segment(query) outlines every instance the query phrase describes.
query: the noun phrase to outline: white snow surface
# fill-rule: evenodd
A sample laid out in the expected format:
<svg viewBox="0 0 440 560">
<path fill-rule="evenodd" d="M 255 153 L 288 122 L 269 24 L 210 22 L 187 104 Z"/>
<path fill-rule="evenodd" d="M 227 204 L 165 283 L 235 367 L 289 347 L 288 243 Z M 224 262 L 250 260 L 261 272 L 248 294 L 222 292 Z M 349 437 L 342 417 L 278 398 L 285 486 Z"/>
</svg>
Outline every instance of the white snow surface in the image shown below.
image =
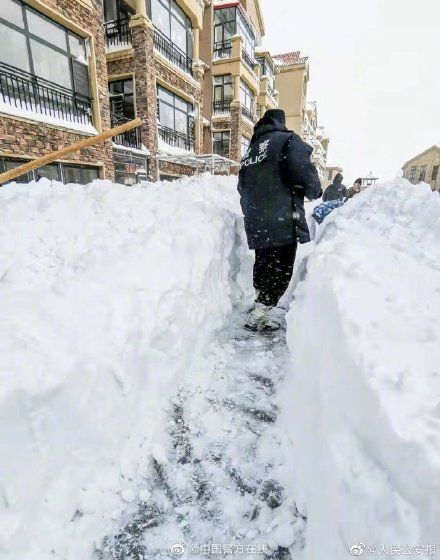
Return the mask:
<svg viewBox="0 0 440 560">
<path fill-rule="evenodd" d="M 128 188 L 98 180 L 87 186 L 65 185 L 44 180 L 26 185 L 10 184 L 0 189 L 0 290 L 0 557 L 4 560 L 67 560 L 91 557 L 94 537 L 104 534 L 110 520 L 119 518 L 126 504 L 137 498 L 132 489 L 144 456 L 160 456 L 164 406 L 195 354 L 203 351 L 204 344 L 230 313 L 234 299 L 242 298 L 243 278 L 239 263 L 250 255 L 243 240 L 235 178 L 207 177 Z"/>
<path fill-rule="evenodd" d="M 409 546 L 414 557 L 429 558 L 440 554 L 440 197 L 425 184 L 414 187 L 402 179 L 396 183 L 377 186 L 362 192 L 333 213 L 317 231 L 316 246 L 308 258 L 306 280 L 299 283 L 294 304 L 288 316 L 288 342 L 292 355 L 292 369 L 285 391 L 285 422 L 290 428 L 295 451 L 292 460 L 292 473 L 296 473 L 296 495 L 301 497 L 299 508 L 308 514 L 306 559 L 330 560 L 348 558 L 351 546 L 360 545 L 365 556 L 407 555 Z"/>
</svg>

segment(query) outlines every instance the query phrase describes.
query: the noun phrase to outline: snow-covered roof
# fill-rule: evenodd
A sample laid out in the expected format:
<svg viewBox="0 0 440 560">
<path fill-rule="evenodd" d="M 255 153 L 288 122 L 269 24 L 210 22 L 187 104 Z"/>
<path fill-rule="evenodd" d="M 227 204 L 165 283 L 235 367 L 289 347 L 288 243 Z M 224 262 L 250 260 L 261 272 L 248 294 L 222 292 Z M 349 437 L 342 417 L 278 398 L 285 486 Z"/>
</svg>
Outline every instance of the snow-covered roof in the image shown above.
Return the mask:
<svg viewBox="0 0 440 560">
<path fill-rule="evenodd" d="M 301 56 L 301 51 L 296 51 L 275 55 L 272 57 L 276 65 L 282 67 L 293 65 L 298 65 L 305 64 L 308 60 L 308 56 Z"/>
</svg>

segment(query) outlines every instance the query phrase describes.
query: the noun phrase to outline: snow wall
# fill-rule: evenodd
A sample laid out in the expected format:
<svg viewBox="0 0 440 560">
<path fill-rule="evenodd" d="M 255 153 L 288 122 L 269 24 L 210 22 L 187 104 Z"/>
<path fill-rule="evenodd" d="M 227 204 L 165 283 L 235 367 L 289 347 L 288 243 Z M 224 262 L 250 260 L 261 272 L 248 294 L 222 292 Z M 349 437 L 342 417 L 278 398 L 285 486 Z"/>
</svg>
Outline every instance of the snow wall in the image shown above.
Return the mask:
<svg viewBox="0 0 440 560">
<path fill-rule="evenodd" d="M 7 560 L 87 559 L 93 550 L 93 536 L 103 534 L 110 518 L 119 516 L 124 502 L 133 500 L 129 482 L 147 471 L 140 458 L 161 453 L 162 410 L 184 371 L 191 367 L 191 359 L 223 322 L 235 299 L 240 299 L 249 273 L 241 269 L 251 262 L 243 237 L 235 178 L 206 177 L 128 188 L 99 180 L 87 186 L 52 184 L 46 180 L 28 185 L 11 184 L 0 189 L 0 427 L 0 558 Z"/>
<path fill-rule="evenodd" d="M 370 557 L 408 554 L 408 546 L 414 556 L 429 558 L 440 552 L 440 196 L 425 185 L 413 186 L 403 181 L 370 189 L 358 195 L 329 217 L 317 233 L 316 246 L 308 258 L 306 281 L 299 283 L 294 304 L 288 316 L 288 341 L 292 354 L 292 371 L 287 382 L 284 412 L 296 450 L 291 469 L 296 478 L 295 491 L 308 515 L 306 559 L 341 560 L 357 555 Z"/>
</svg>

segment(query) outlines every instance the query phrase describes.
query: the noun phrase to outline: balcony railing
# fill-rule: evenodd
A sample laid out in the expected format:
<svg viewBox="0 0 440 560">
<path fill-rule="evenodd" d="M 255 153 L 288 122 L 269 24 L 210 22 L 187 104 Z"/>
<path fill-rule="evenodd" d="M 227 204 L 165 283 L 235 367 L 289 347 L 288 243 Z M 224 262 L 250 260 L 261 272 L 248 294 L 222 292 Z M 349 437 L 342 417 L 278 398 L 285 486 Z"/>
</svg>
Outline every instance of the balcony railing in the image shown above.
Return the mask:
<svg viewBox="0 0 440 560">
<path fill-rule="evenodd" d="M 228 113 L 230 112 L 230 108 L 231 102 L 234 100 L 231 98 L 227 98 L 222 100 L 213 102 L 213 113 L 214 115 L 224 113 Z"/>
<path fill-rule="evenodd" d="M 275 88 L 273 86 L 269 85 L 268 86 L 268 92 L 271 97 L 274 97 L 275 95 Z"/>
<path fill-rule="evenodd" d="M 250 109 L 244 105 L 242 105 L 242 115 L 249 119 L 251 121 L 255 123 L 256 122 L 256 118 L 253 112 L 254 111 Z"/>
<path fill-rule="evenodd" d="M 216 154 L 229 159 L 229 155 L 230 145 L 229 141 L 214 141 L 213 146 L 213 150 L 214 154 Z"/>
<path fill-rule="evenodd" d="M 129 18 L 125 18 L 107 22 L 104 24 L 106 43 L 107 48 L 111 50 L 116 49 L 122 48 L 130 46 L 132 42 L 131 31 L 129 25 Z"/>
<path fill-rule="evenodd" d="M 155 27 L 154 34 L 154 46 L 156 50 L 176 66 L 188 74 L 193 75 L 193 60 L 189 57 L 179 48 Z"/>
<path fill-rule="evenodd" d="M 250 54 L 244 49 L 242 51 L 242 56 L 243 60 L 248 67 L 253 71 L 254 70 L 255 62 L 252 58 Z"/>
<path fill-rule="evenodd" d="M 159 136 L 164 142 L 170 146 L 188 151 L 194 151 L 195 147 L 195 141 L 193 136 L 188 134 L 181 133 L 177 131 L 161 125 L 159 127 Z"/>
<path fill-rule="evenodd" d="M 61 121 L 67 121 L 87 125 L 92 125 L 92 99 L 22 70 L 0 62 L 0 98 L 4 103 L 17 108 L 21 110 L 48 116 Z"/>
<path fill-rule="evenodd" d="M 135 149 L 141 149 L 142 145 L 141 140 L 140 128 L 134 128 L 136 129 L 129 130 L 119 135 L 115 136 L 113 140 L 115 144 Z M 112 114 L 111 117 L 111 126 L 114 127 L 121 125 L 131 120 L 131 119 Z"/>
<path fill-rule="evenodd" d="M 230 40 L 226 40 L 228 41 L 217 42 L 213 44 L 214 59 L 218 59 L 231 58 L 232 54 L 232 41 Z"/>
</svg>

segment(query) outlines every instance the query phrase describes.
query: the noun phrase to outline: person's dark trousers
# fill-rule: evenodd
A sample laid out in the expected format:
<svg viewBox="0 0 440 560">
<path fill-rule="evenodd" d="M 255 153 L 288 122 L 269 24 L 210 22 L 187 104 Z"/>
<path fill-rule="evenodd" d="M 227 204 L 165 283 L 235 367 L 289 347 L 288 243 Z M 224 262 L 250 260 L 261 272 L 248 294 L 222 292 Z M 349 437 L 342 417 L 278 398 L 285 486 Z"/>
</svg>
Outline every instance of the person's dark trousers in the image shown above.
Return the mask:
<svg viewBox="0 0 440 560">
<path fill-rule="evenodd" d="M 291 244 L 278 247 L 273 247 L 262 249 L 256 249 L 253 276 L 254 287 L 259 293 L 256 301 L 269 306 L 276 306 L 279 300 L 286 290 L 290 282 L 292 276 L 297 247 L 297 242 Z"/>
</svg>

